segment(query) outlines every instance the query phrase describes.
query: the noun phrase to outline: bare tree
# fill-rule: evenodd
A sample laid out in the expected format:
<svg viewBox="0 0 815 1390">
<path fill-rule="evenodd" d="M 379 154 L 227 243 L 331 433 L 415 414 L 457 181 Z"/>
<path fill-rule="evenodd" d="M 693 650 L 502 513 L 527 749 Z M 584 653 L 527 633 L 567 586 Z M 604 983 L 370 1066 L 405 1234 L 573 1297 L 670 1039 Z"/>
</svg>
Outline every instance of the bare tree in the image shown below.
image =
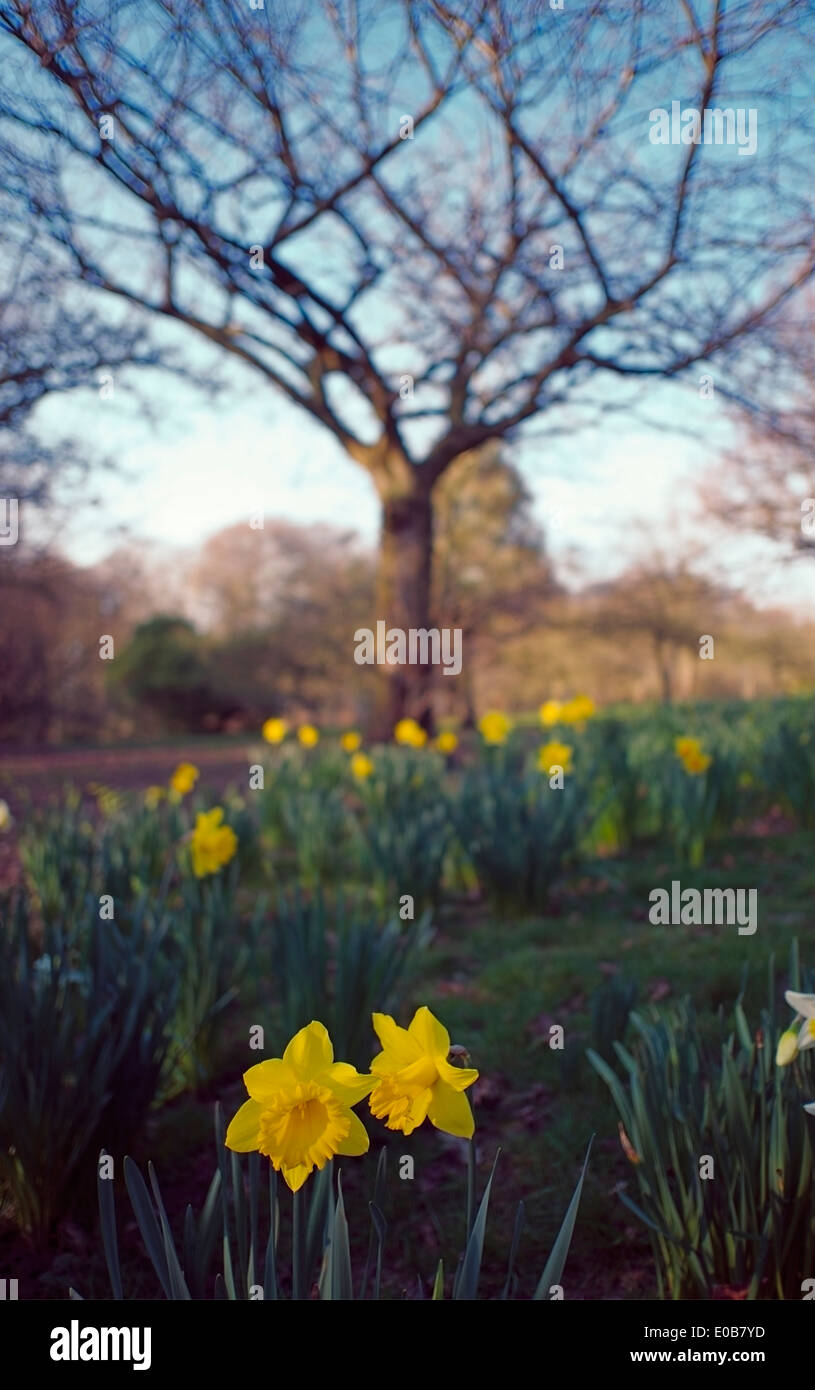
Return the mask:
<svg viewBox="0 0 815 1390">
<path fill-rule="evenodd" d="M 815 252 L 812 170 L 813 24 L 809 0 L 576 1 L 561 9 L 524 0 L 277 0 L 265 10 L 243 0 L 2 0 L 0 50 L 6 77 L 0 105 L 0 143 L 10 198 L 36 231 L 68 259 L 72 281 L 87 286 L 93 306 L 118 302 L 189 329 L 252 368 L 330 431 L 372 478 L 383 506 L 378 612 L 396 625 L 421 628 L 430 622 L 434 487 L 461 453 L 541 424 L 544 434 L 562 432 L 626 402 L 625 389 L 659 378 L 697 379 L 701 363 L 715 370 L 718 392 L 757 413 L 767 407 L 767 362 L 777 375 L 788 367 L 776 331 L 791 296 L 812 277 Z M 700 110 L 755 107 L 761 122 L 755 151 L 696 143 L 654 144 L 650 113 L 676 100 Z M 429 718 L 431 671 L 387 666 L 385 724 L 406 711 Z"/>
</svg>

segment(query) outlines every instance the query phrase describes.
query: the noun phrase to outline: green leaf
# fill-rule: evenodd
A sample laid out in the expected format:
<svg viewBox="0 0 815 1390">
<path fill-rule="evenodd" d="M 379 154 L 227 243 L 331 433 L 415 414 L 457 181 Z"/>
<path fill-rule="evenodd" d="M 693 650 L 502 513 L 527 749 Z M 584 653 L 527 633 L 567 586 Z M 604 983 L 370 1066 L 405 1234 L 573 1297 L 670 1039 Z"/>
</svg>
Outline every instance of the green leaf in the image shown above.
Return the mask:
<svg viewBox="0 0 815 1390">
<path fill-rule="evenodd" d="M 129 1157 L 125 1157 L 123 1166 L 126 1186 L 138 1225 L 148 1254 L 162 1286 L 166 1299 L 172 1299 L 171 1286 L 162 1236 L 145 1183 L 136 1165 Z"/>
<path fill-rule="evenodd" d="M 114 1300 L 120 1301 L 124 1298 L 119 1260 L 114 1197 L 112 1179 L 102 1179 L 97 1166 L 97 1180 L 100 1220 L 104 1252 Z"/>
<path fill-rule="evenodd" d="M 562 1276 L 570 1246 L 593 1140 L 593 1135 L 589 1143 L 579 1179 L 559 1232 L 538 1284 L 532 1301 L 541 1301 L 547 1298 L 551 1286 L 561 1284 Z"/>
<path fill-rule="evenodd" d="M 457 1276 L 453 1296 L 454 1300 L 463 1301 L 471 1301 L 476 1300 L 480 1276 L 487 1217 L 491 1188 L 500 1152 L 500 1148 L 496 1153 L 491 1172 L 484 1191 L 467 1245 L 463 1261 Z"/>
</svg>

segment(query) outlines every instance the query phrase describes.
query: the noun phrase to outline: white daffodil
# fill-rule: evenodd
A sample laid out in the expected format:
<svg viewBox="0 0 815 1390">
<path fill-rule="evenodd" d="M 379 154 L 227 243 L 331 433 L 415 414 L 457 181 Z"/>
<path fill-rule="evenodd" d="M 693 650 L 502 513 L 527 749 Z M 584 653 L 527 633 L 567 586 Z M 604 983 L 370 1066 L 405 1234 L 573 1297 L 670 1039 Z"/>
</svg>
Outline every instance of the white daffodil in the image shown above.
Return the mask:
<svg viewBox="0 0 815 1390">
<path fill-rule="evenodd" d="M 815 1102 L 804 1104 L 804 1110 L 811 1114 L 815 1114 Z"/>
<path fill-rule="evenodd" d="M 785 994 L 786 1002 L 795 1010 L 798 1017 L 802 1021 L 797 1041 L 798 1050 L 802 1051 L 815 1046 L 815 994 L 804 994 L 789 990 Z"/>
</svg>

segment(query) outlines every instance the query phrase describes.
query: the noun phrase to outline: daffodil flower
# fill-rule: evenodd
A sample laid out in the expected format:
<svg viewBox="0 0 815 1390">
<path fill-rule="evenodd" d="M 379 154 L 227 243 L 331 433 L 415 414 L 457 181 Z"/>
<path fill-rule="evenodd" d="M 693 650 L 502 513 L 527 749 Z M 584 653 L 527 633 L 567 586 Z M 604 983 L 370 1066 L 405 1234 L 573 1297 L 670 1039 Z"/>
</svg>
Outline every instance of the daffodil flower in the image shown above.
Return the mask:
<svg viewBox="0 0 815 1390">
<path fill-rule="evenodd" d="M 217 872 L 234 857 L 238 847 L 237 837 L 231 827 L 222 823 L 224 814 L 223 808 L 216 807 L 207 812 L 201 812 L 197 816 L 191 839 L 191 849 L 193 872 L 197 878 L 206 877 Z"/>
<path fill-rule="evenodd" d="M 362 752 L 356 752 L 350 760 L 350 764 L 352 775 L 358 780 L 364 780 L 371 776 L 374 771 L 374 764 L 371 758 Z"/>
<path fill-rule="evenodd" d="M 478 727 L 484 741 L 487 745 L 499 745 L 505 743 L 512 728 L 512 720 L 501 711 L 488 711 L 479 721 Z"/>
<path fill-rule="evenodd" d="M 172 789 L 178 796 L 182 797 L 192 791 L 199 776 L 199 769 L 191 763 L 180 763 L 170 778 L 170 785 Z"/>
<path fill-rule="evenodd" d="M 474 1131 L 474 1121 L 469 1101 L 463 1093 L 478 1077 L 476 1069 L 453 1066 L 448 1059 L 451 1049 L 449 1033 L 425 1006 L 417 1010 L 407 1030 L 398 1026 L 390 1015 L 373 1013 L 373 1025 L 383 1049 L 370 1064 L 376 1083 L 370 1097 L 370 1108 L 375 1117 L 383 1120 L 387 1127 L 408 1135 L 427 1119 L 437 1128 L 452 1135 L 471 1139 Z"/>
<path fill-rule="evenodd" d="M 370 1093 L 375 1077 L 358 1073 L 351 1064 L 334 1062 L 333 1047 L 325 1025 L 314 1020 L 291 1039 L 281 1059 L 268 1059 L 250 1068 L 243 1077 L 250 1098 L 244 1102 L 229 1125 L 225 1139 L 226 1147 L 238 1152 L 257 1151 L 267 1157 L 294 1193 L 300 1189 L 315 1168 L 322 1169 L 335 1155 L 356 1156 L 366 1153 L 370 1142 L 364 1126 L 350 1108 Z"/>
<path fill-rule="evenodd" d="M 776 1065 L 783 1066 L 791 1064 L 798 1055 L 798 1035 L 795 1028 L 790 1028 L 780 1036 L 776 1054 Z"/>
<path fill-rule="evenodd" d="M 797 1050 L 802 1051 L 815 1046 L 815 995 L 788 990 L 785 994 L 786 1002 L 795 1010 L 798 1017 L 794 1021 L 793 1026 L 802 1019 L 802 1025 L 797 1037 Z"/>
<path fill-rule="evenodd" d="M 423 747 L 427 740 L 427 733 L 414 718 L 405 718 L 397 722 L 394 728 L 394 737 L 397 742 L 403 745 L 418 748 Z"/>
</svg>

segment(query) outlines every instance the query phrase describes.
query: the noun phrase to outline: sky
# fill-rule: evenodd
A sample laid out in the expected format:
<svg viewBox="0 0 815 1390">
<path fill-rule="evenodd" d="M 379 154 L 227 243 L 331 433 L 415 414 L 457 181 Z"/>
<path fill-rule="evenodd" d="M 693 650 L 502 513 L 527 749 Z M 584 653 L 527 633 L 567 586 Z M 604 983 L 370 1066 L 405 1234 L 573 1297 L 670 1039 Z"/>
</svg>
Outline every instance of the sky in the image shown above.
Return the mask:
<svg viewBox="0 0 815 1390">
<path fill-rule="evenodd" d="M 208 400 L 166 373 L 153 373 L 143 379 L 155 419 L 151 424 L 128 379 L 117 380 L 113 399 L 102 400 L 94 389 L 44 401 L 35 420 L 46 442 L 54 443 L 66 434 L 87 442 L 91 457 L 108 453 L 120 465 L 118 473 L 91 481 L 103 504 L 93 511 L 74 505 L 61 539 L 65 551 L 79 564 L 94 564 L 129 536 L 186 549 L 256 511 L 306 524 L 321 521 L 356 530 L 372 546 L 378 529 L 379 505 L 367 475 L 344 455 L 337 441 L 256 377 L 236 376 L 218 400 Z M 628 412 L 610 415 L 599 430 L 575 430 L 554 440 L 527 439 L 510 446 L 509 455 L 526 477 L 552 557 L 564 566 L 575 550 L 580 554 L 584 579 L 609 578 L 649 547 L 675 555 L 690 547 L 706 551 L 710 567 L 747 582 L 748 595 L 757 603 L 811 607 L 815 599 L 815 564 L 780 564 L 771 550 L 725 535 L 698 521 L 698 484 L 717 464 L 718 452 L 730 439 L 717 403 L 702 401 L 692 386 L 651 384 L 645 404 L 650 427 Z M 642 90 L 633 116 L 636 145 L 649 167 L 664 157 L 649 141 L 647 112 L 652 99 L 670 107 L 670 97 L 693 94 L 693 83 L 681 64 L 678 72 L 655 70 Z M 786 35 L 743 72 L 751 100 L 770 116 L 752 88 L 767 80 L 776 96 L 774 76 L 780 65 L 793 74 L 796 52 Z M 712 152 L 736 160 L 742 179 L 738 208 L 742 223 L 749 213 L 771 228 L 777 208 L 769 196 L 755 209 L 743 187 L 749 161 L 736 159 L 732 151 Z M 138 266 L 138 216 L 132 212 L 134 234 L 121 255 L 121 238 L 116 238 L 116 276 L 125 277 Z M 306 246 L 315 268 L 331 283 L 334 262 Z M 430 127 L 413 152 L 424 159 L 422 139 L 429 139 L 434 154 L 449 136 Z M 95 186 L 85 168 L 80 201 L 98 211 Z M 788 145 L 798 127 L 785 106 L 782 130 Z M 197 363 L 198 339 L 185 339 L 190 365 Z M 449 184 L 455 186 L 455 162 L 448 154 Z M 467 160 L 459 168 L 459 180 L 471 178 Z M 635 259 L 642 251 L 625 242 L 625 254 Z M 769 125 L 767 151 L 780 132 Z M 560 104 L 562 120 L 572 119 L 570 106 Z M 323 72 L 321 81 L 330 88 L 333 74 Z M 698 294 L 704 296 L 708 280 L 700 278 Z M 544 102 L 539 119 L 553 115 Z M 775 70 L 763 71 L 774 54 Z M 679 160 L 679 148 L 666 153 Z"/>
<path fill-rule="evenodd" d="M 103 401 L 92 391 L 44 401 L 37 420 L 44 438 L 55 441 L 65 433 L 92 434 L 93 448 L 116 459 L 120 467 L 109 475 L 96 471 L 91 480 L 102 505 L 89 512 L 79 504 L 70 512 L 60 545 L 75 563 L 88 566 L 104 558 L 126 538 L 138 538 L 187 551 L 214 533 L 257 512 L 305 524 L 321 522 L 356 531 L 367 545 L 376 545 L 380 507 L 371 481 L 326 431 L 253 377 L 240 376 L 217 403 L 165 376 L 149 385 L 155 419 L 149 420 L 126 382 L 115 383 L 113 398 Z M 610 416 L 602 429 L 578 430 L 567 438 L 522 441 L 509 451 L 528 484 L 549 551 L 567 582 L 577 552 L 580 583 L 610 578 L 650 548 L 675 556 L 687 548 L 704 551 L 700 565 L 745 588 L 757 606 L 783 605 L 808 614 L 815 603 L 815 566 L 809 558 L 788 564 L 768 545 L 735 538 L 699 521 L 697 488 L 716 462 L 718 448 L 730 438 L 717 407 L 674 385 L 651 387 L 646 404 L 651 427 L 623 414 Z"/>
</svg>

